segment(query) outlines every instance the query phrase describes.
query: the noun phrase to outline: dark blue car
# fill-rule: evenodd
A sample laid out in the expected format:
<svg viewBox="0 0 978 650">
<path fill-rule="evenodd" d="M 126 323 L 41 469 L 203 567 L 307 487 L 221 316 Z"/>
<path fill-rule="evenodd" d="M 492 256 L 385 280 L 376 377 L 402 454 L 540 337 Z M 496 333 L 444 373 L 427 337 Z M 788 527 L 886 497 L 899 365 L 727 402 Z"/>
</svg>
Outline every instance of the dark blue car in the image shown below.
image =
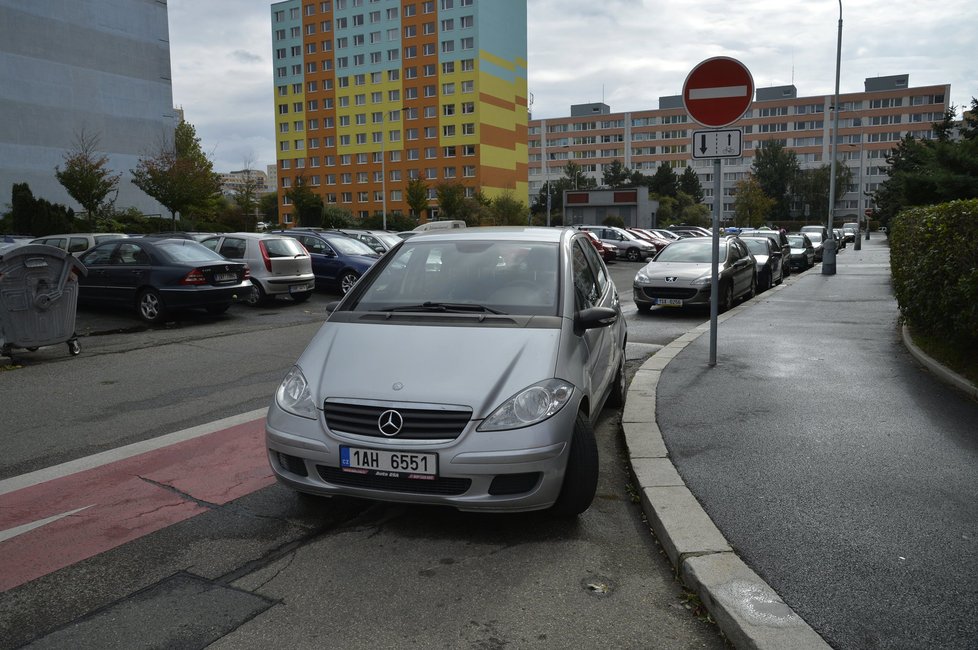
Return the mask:
<svg viewBox="0 0 978 650">
<path fill-rule="evenodd" d="M 378 253 L 362 242 L 338 232 L 315 229 L 292 229 L 274 232 L 295 238 L 305 247 L 311 256 L 313 272 L 318 286 L 328 287 L 337 289 L 345 295 L 355 283 L 380 257 Z"/>
</svg>

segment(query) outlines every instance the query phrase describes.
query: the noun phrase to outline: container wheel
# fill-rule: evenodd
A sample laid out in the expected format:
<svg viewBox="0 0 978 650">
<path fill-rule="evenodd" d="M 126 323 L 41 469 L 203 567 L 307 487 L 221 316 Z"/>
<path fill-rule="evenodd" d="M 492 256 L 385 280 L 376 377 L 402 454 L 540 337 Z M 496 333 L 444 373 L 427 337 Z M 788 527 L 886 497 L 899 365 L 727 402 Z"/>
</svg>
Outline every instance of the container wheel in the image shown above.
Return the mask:
<svg viewBox="0 0 978 650">
<path fill-rule="evenodd" d="M 80 346 L 76 338 L 71 340 L 67 341 L 67 345 L 70 356 L 76 356 L 80 354 Z"/>
</svg>

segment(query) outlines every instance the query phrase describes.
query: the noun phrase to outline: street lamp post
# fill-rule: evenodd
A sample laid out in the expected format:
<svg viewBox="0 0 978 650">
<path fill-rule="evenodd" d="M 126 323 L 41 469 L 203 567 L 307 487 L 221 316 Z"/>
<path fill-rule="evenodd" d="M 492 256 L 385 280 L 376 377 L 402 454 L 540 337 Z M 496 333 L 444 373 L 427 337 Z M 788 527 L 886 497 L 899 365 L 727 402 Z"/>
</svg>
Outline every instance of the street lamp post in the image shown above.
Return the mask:
<svg viewBox="0 0 978 650">
<path fill-rule="evenodd" d="M 833 120 L 832 137 L 830 145 L 831 160 L 830 165 L 830 182 L 828 202 L 827 230 L 833 230 L 833 222 L 835 199 L 837 143 L 838 137 L 839 92 L 841 61 L 842 31 L 843 26 L 842 9 L 842 1 L 838 0 L 839 11 L 835 87 L 833 110 Z M 822 270 L 822 275 L 836 275 L 836 250 L 834 238 L 826 238 L 823 255 Z"/>
<path fill-rule="evenodd" d="M 546 209 L 546 223 L 547 227 L 551 227 L 552 193 L 552 188 L 549 179 L 550 174 L 549 163 L 547 156 L 547 128 L 546 121 L 542 120 L 542 148 L 544 171 L 544 180 L 547 194 Z"/>
<path fill-rule="evenodd" d="M 858 148 L 859 154 L 859 169 L 857 185 L 857 231 L 854 243 L 854 250 L 861 250 L 861 233 L 860 229 L 864 213 L 862 194 L 863 161 L 864 139 L 860 133 L 860 143 Z M 849 144 L 850 147 L 855 148 L 855 145 Z M 867 223 L 867 232 L 868 230 L 868 221 Z"/>
<path fill-rule="evenodd" d="M 387 204 L 386 181 L 386 157 L 385 146 L 386 136 L 385 132 L 386 128 L 386 123 L 384 113 L 386 111 L 381 111 L 381 160 L 382 182 L 382 216 L 383 230 L 387 231 Z"/>
</svg>

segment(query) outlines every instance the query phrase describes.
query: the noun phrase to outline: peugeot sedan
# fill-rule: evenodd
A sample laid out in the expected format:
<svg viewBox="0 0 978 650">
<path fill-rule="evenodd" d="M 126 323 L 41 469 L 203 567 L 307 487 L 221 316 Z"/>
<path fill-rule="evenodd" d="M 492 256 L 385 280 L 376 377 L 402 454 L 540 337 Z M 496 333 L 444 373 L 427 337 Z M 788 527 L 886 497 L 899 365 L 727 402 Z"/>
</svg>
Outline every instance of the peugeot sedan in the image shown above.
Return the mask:
<svg viewBox="0 0 978 650">
<path fill-rule="evenodd" d="M 712 237 L 692 237 L 674 242 L 664 249 L 636 274 L 633 284 L 633 299 L 639 311 L 649 311 L 653 306 L 680 307 L 710 304 L 712 277 Z M 736 237 L 728 237 L 719 241 L 719 265 L 718 269 L 719 309 L 724 311 L 732 307 L 737 298 L 747 299 L 755 295 L 757 278 L 755 260 L 743 242 Z"/>
<path fill-rule="evenodd" d="M 376 263 L 338 304 L 279 386 L 266 417 L 266 440 L 271 467 L 279 481 L 299 492 L 325 496 L 342 495 L 405 503 L 449 505 L 464 510 L 508 512 L 550 509 L 561 515 L 576 515 L 589 508 L 595 493 L 599 467 L 593 425 L 605 403 L 620 405 L 624 398 L 624 350 L 627 332 L 616 289 L 606 267 L 585 234 L 570 228 L 470 228 L 421 232 L 398 245 Z"/>
</svg>

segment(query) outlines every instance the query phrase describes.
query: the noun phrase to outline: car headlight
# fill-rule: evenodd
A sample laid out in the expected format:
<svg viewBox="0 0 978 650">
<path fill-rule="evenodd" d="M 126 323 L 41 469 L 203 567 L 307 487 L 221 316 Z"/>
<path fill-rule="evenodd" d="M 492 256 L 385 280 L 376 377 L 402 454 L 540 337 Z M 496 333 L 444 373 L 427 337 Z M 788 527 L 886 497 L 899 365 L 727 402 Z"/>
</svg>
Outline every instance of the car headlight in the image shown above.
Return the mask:
<svg viewBox="0 0 978 650">
<path fill-rule="evenodd" d="M 478 431 L 495 431 L 521 428 L 541 422 L 559 412 L 569 401 L 574 391 L 573 385 L 559 379 L 552 379 L 529 386 L 505 401 L 478 427 Z"/>
<path fill-rule="evenodd" d="M 634 282 L 639 283 L 644 283 L 646 284 L 650 282 L 650 277 L 648 273 L 643 269 L 636 273 L 635 277 Z"/>
<path fill-rule="evenodd" d="M 690 283 L 695 286 L 706 286 L 712 283 L 712 275 L 708 275 L 698 278 Z"/>
<path fill-rule="evenodd" d="M 275 400 L 279 407 L 291 414 L 310 419 L 318 419 L 317 408 L 310 392 L 308 383 L 298 366 L 293 366 L 282 381 L 275 394 Z"/>
</svg>

